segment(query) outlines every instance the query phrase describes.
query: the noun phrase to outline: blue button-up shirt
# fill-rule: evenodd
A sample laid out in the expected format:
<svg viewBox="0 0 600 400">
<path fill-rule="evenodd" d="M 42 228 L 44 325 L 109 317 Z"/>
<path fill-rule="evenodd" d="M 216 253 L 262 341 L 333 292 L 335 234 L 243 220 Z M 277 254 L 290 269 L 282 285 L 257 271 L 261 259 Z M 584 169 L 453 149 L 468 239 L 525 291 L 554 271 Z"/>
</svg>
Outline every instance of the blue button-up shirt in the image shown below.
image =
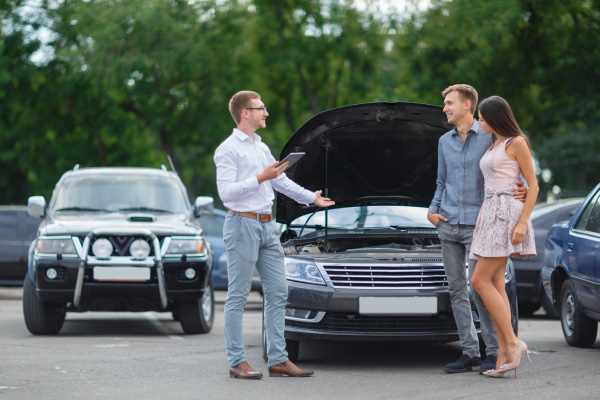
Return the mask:
<svg viewBox="0 0 600 400">
<path fill-rule="evenodd" d="M 475 120 L 464 142 L 455 128 L 445 134 L 439 139 L 438 148 L 438 171 L 436 191 L 428 212 L 440 214 L 448 219 L 448 223 L 455 224 L 475 225 L 484 197 L 484 179 L 479 164 L 481 158 L 492 145 L 492 134 L 484 134 Z"/>
</svg>

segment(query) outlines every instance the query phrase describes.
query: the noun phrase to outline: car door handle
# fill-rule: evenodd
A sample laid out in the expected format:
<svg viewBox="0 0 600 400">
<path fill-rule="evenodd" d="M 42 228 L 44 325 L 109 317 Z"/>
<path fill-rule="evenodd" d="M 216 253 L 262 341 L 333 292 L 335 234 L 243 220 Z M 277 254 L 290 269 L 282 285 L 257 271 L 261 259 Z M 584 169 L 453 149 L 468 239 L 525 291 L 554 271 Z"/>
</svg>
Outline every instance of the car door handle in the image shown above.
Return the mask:
<svg viewBox="0 0 600 400">
<path fill-rule="evenodd" d="M 573 252 L 574 243 L 573 245 L 573 243 L 569 243 L 568 242 L 566 251 L 569 252 Z"/>
</svg>

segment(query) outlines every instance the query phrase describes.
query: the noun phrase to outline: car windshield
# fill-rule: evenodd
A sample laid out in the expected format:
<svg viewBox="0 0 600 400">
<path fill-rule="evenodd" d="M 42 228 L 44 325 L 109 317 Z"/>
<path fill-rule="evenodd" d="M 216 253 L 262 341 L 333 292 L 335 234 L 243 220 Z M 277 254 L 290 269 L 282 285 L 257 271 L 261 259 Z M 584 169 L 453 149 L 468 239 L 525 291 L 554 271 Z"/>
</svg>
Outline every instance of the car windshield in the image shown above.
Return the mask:
<svg viewBox="0 0 600 400">
<path fill-rule="evenodd" d="M 435 228 L 427 219 L 427 208 L 420 207 L 389 205 L 378 205 L 376 206 L 361 206 L 333 209 L 328 211 L 328 227 L 336 229 L 362 229 L 385 228 Z M 316 226 L 325 226 L 325 211 L 321 210 L 313 214 L 303 215 L 292 222 L 292 227 L 297 228 L 313 228 Z"/>
<path fill-rule="evenodd" d="M 161 176 L 124 174 L 116 175 L 85 175 L 70 177 L 64 180 L 57 192 L 56 200 L 53 206 L 53 211 L 57 212 L 72 211 L 129 211 L 150 212 L 189 213 L 189 207 L 183 191 L 175 180 Z"/>
</svg>

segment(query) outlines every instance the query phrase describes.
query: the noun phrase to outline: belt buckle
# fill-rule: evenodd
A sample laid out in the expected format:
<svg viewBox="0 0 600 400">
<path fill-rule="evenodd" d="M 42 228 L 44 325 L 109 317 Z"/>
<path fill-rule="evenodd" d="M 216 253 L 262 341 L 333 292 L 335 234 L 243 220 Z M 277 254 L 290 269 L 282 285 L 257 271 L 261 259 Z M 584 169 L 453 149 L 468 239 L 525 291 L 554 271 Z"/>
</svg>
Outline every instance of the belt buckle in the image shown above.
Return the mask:
<svg viewBox="0 0 600 400">
<path fill-rule="evenodd" d="M 262 222 L 269 222 L 271 219 L 271 215 L 269 214 L 259 214 L 260 220 Z"/>
</svg>

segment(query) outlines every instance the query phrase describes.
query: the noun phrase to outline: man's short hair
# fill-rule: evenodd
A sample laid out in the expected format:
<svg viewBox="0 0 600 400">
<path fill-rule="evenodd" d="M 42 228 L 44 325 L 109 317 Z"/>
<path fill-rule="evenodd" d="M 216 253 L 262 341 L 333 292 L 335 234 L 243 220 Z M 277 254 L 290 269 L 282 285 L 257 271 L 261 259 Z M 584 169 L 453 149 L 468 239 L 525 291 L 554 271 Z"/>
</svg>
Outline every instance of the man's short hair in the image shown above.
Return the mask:
<svg viewBox="0 0 600 400">
<path fill-rule="evenodd" d="M 239 124 L 241 120 L 241 112 L 246 108 L 251 107 L 251 99 L 261 99 L 260 95 L 256 92 L 252 91 L 244 90 L 238 92 L 231 97 L 229 104 L 229 110 L 236 124 Z"/>
<path fill-rule="evenodd" d="M 453 91 L 457 91 L 459 95 L 460 100 L 464 103 L 467 99 L 471 101 L 471 112 L 474 114 L 478 101 L 478 94 L 475 88 L 467 84 L 457 84 L 447 87 L 442 93 L 443 98 L 448 94 Z"/>
</svg>

